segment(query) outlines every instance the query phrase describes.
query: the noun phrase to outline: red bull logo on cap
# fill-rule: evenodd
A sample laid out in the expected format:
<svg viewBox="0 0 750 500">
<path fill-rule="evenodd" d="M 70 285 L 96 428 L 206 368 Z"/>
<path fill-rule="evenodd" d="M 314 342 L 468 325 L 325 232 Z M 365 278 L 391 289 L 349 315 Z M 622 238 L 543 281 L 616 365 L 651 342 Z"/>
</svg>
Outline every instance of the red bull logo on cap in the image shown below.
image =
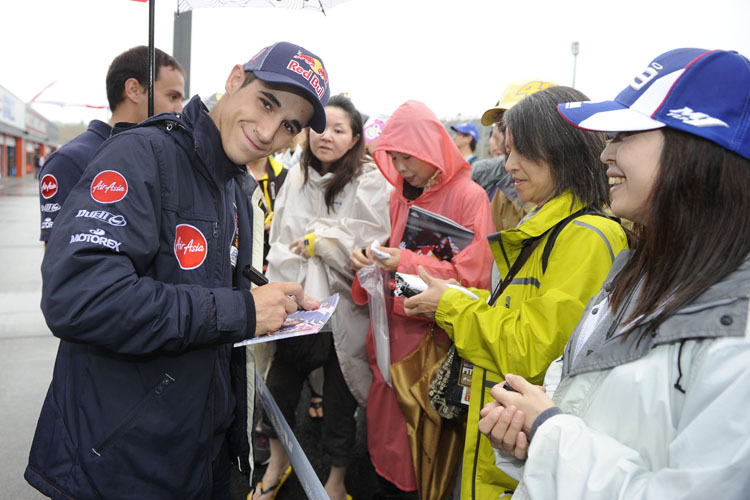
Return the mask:
<svg viewBox="0 0 750 500">
<path fill-rule="evenodd" d="M 304 77 L 311 85 L 314 89 L 316 94 L 320 99 L 324 95 L 328 81 L 326 72 L 321 61 L 311 56 L 304 54 L 299 50 L 298 52 L 288 64 L 287 69 L 295 72 Z M 295 59 L 302 60 L 308 65 L 309 69 L 305 70 L 300 65 Z"/>
</svg>

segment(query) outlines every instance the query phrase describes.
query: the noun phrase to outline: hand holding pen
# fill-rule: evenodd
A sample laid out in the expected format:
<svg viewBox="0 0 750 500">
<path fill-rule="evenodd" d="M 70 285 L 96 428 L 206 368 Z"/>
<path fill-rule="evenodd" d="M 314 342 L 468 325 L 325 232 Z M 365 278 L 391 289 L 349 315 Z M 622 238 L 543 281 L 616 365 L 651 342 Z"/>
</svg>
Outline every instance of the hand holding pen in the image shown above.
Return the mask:
<svg viewBox="0 0 750 500">
<path fill-rule="evenodd" d="M 278 327 L 269 331 L 274 331 L 280 327 L 287 315 L 300 309 L 311 310 L 316 309 L 319 305 L 319 301 L 304 294 L 302 287 L 299 283 L 294 282 L 270 283 L 266 276 L 251 265 L 247 265 L 242 269 L 242 274 L 258 287 L 251 290 L 256 303 L 256 319 L 261 311 L 258 300 L 266 301 L 265 293 L 274 291 L 273 297 L 280 299 L 280 304 L 284 305 L 286 313 Z M 282 300 L 278 297 L 278 293 L 284 293 L 284 300 Z M 289 303 L 294 301 L 293 310 L 290 310 Z"/>
</svg>

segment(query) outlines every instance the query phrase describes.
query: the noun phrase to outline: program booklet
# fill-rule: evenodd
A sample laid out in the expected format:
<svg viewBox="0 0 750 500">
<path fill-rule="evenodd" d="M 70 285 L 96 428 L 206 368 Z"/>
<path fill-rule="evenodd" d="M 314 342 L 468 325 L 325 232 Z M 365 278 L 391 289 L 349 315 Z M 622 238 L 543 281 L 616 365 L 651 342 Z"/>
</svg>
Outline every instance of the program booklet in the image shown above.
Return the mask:
<svg viewBox="0 0 750 500">
<path fill-rule="evenodd" d="M 410 207 L 403 236 L 399 247 L 413 251 L 421 255 L 431 255 L 440 260 L 451 261 L 454 256 L 469 245 L 473 241 L 474 232 L 449 218 L 414 205 Z"/>
<path fill-rule="evenodd" d="M 269 334 L 242 341 L 234 344 L 234 348 L 252 344 L 274 341 L 287 338 L 318 333 L 327 322 L 335 311 L 339 298 L 339 294 L 337 293 L 320 301 L 319 307 L 314 310 L 300 310 L 289 315 L 279 330 Z"/>
</svg>

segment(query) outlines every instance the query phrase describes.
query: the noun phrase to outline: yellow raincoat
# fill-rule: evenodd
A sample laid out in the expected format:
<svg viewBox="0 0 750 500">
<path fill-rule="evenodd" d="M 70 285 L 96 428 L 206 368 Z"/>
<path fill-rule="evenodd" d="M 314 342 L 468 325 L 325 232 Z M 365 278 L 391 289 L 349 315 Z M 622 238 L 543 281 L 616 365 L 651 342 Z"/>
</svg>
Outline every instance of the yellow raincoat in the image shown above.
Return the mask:
<svg viewBox="0 0 750 500">
<path fill-rule="evenodd" d="M 572 194 L 564 193 L 550 201 L 515 228 L 488 237 L 501 276 L 505 276 L 520 252 L 524 240 L 546 234 L 493 307 L 487 306 L 488 291 L 473 289 L 480 299 L 473 300 L 459 291 L 448 289 L 442 296 L 435 315 L 437 323 L 454 341 L 460 355 L 475 365 L 473 374 L 463 462 L 461 498 L 465 500 L 500 499 L 507 490 L 509 497 L 517 483 L 497 468 L 489 440 L 478 432 L 479 411 L 491 398 L 489 390 L 496 384 L 502 382 L 504 373 L 519 374 L 535 384 L 541 384 L 549 364 L 562 354 L 566 342 L 581 317 L 587 301 L 599 291 L 615 257 L 628 246 L 626 236 L 621 226 L 613 220 L 597 215 L 583 215 L 572 220 L 561 230 L 549 255 L 546 271 L 542 271 L 542 256 L 552 228 L 559 222 L 583 208 L 579 201 L 572 205 Z"/>
</svg>

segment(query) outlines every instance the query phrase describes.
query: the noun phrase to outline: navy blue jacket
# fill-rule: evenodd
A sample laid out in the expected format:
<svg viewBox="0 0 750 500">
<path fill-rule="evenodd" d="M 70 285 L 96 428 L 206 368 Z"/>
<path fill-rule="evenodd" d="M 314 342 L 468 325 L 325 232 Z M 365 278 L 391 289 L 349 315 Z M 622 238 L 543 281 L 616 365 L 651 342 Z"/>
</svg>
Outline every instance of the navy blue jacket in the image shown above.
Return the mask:
<svg viewBox="0 0 750 500">
<path fill-rule="evenodd" d="M 96 154 L 60 212 L 42 267 L 43 280 L 42 309 L 51 332 L 61 339 L 52 381 L 41 412 L 25 476 L 32 485 L 52 498 L 196 499 L 210 496 L 211 464 L 233 423 L 232 457 L 246 452 L 244 369 L 230 368 L 230 358 L 244 368 L 244 349 L 233 350 L 230 343 L 254 336 L 255 312 L 249 284 L 239 271 L 251 261 L 252 209 L 242 186 L 249 177 L 245 167 L 233 164 L 223 152 L 219 132 L 197 96 L 181 114 L 162 114 L 112 137 Z M 231 264 L 232 246 L 239 250 L 236 265 Z"/>
<path fill-rule="evenodd" d="M 101 144 L 110 136 L 112 129 L 108 124 L 98 120 L 91 120 L 87 130 L 70 141 L 49 156 L 39 176 L 40 180 L 41 241 L 48 241 L 56 216 L 73 188 L 80 178 L 88 164 Z"/>
</svg>

